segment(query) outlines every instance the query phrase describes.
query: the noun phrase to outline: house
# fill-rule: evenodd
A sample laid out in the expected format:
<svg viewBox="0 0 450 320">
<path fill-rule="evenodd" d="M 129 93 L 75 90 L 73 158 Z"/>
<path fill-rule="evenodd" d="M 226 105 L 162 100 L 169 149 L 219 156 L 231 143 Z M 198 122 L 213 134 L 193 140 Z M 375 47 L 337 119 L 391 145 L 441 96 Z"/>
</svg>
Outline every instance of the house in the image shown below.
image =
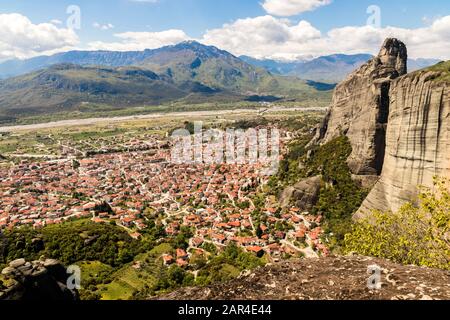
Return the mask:
<svg viewBox="0 0 450 320">
<path fill-rule="evenodd" d="M 236 228 L 239 228 L 241 225 L 240 221 L 231 221 L 233 222 L 229 222 L 228 225 L 228 226 Z"/>
<path fill-rule="evenodd" d="M 201 246 L 203 243 L 204 242 L 202 238 L 198 237 L 194 237 L 196 238 L 192 238 L 191 242 L 192 246 L 197 247 Z"/>
<path fill-rule="evenodd" d="M 183 268 L 188 266 L 188 262 L 185 260 L 181 259 L 177 259 L 177 261 L 176 262 L 179 267 Z"/>
<path fill-rule="evenodd" d="M 165 230 L 166 234 L 170 236 L 173 235 L 175 235 L 177 232 L 172 226 L 168 226 Z"/>
<path fill-rule="evenodd" d="M 278 239 L 285 239 L 286 235 L 286 233 L 281 231 L 276 231 L 275 233 L 275 237 Z"/>
<path fill-rule="evenodd" d="M 212 239 L 218 242 L 223 244 L 225 241 L 226 237 L 222 234 L 213 234 L 212 237 Z"/>
<path fill-rule="evenodd" d="M 305 231 L 301 230 L 297 231 L 295 234 L 294 232 L 294 237 L 297 239 L 304 239 L 305 237 Z"/>
<path fill-rule="evenodd" d="M 176 251 L 177 259 L 187 260 L 188 259 L 188 255 L 185 250 L 181 249 L 177 249 Z"/>
<path fill-rule="evenodd" d="M 96 206 L 96 204 L 91 202 L 92 203 L 88 203 L 84 205 L 83 206 L 83 210 L 86 211 L 92 211 Z"/>
<path fill-rule="evenodd" d="M 256 254 L 258 257 L 262 257 L 264 255 L 264 251 L 262 247 L 256 246 L 250 246 L 245 249 L 249 252 Z"/>
<path fill-rule="evenodd" d="M 121 220 L 121 224 L 126 227 L 132 227 L 134 223 L 134 219 L 130 217 L 125 217 L 127 218 L 122 218 Z"/>
<path fill-rule="evenodd" d="M 106 221 L 102 219 L 97 217 L 95 217 L 91 219 L 94 223 L 103 223 Z"/>
<path fill-rule="evenodd" d="M 142 235 L 138 232 L 133 232 L 135 233 L 131 233 L 130 236 L 131 237 L 136 240 L 139 240 L 140 239 Z"/>
<path fill-rule="evenodd" d="M 172 255 L 171 255 L 165 254 L 167 255 L 163 255 L 162 258 L 165 266 L 170 265 L 174 263 L 174 259 Z"/>
</svg>

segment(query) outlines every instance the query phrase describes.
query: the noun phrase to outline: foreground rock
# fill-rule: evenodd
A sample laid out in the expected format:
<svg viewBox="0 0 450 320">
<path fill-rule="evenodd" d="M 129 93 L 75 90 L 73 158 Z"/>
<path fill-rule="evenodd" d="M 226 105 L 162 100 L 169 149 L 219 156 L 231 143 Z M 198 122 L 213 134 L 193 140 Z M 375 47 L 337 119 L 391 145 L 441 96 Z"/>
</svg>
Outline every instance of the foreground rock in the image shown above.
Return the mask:
<svg viewBox="0 0 450 320">
<path fill-rule="evenodd" d="M 450 272 L 411 266 L 398 265 L 388 261 L 364 257 L 350 256 L 348 257 L 334 257 L 314 259 L 307 259 L 291 262 L 285 262 L 264 267 L 230 282 L 201 288 L 185 288 L 158 298 L 162 300 L 248 300 L 315 300 L 319 299 L 334 300 L 413 300 L 450 299 Z M 372 265 L 377 265 L 382 268 L 381 280 L 382 284 L 381 290 L 369 290 L 367 283 L 369 277 L 368 267 Z"/>
<path fill-rule="evenodd" d="M 44 301 L 53 300 L 78 300 L 78 293 L 74 290 L 68 289 L 66 285 L 68 277 L 65 267 L 58 260 L 48 259 L 43 259 L 38 261 L 28 262 L 24 259 L 18 259 L 9 263 L 9 266 L 3 269 L 1 273 L 0 300 L 40 300 Z"/>
</svg>

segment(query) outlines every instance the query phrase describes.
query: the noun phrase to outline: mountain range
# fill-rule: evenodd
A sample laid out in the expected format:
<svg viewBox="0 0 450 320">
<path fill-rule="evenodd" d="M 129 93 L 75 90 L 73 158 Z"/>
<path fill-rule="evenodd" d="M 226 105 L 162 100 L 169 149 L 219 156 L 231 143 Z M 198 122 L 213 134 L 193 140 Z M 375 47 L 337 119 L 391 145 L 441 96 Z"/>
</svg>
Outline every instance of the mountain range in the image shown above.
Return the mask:
<svg viewBox="0 0 450 320">
<path fill-rule="evenodd" d="M 115 109 L 142 106 L 152 106 L 176 102 L 180 102 L 186 105 L 208 102 L 262 101 L 289 100 L 325 104 L 329 101 L 334 84 L 347 76 L 350 72 L 370 59 L 371 55 L 344 55 L 340 54 L 321 57 L 309 61 L 281 62 L 270 60 L 259 60 L 248 57 L 237 57 L 228 52 L 212 46 L 207 46 L 194 41 L 188 41 L 174 45 L 151 50 L 122 52 L 108 51 L 73 51 L 23 60 L 12 60 L 0 64 L 0 94 L 0 122 L 10 122 L 22 117 L 75 111 L 79 112 L 98 111 L 100 105 Z M 410 60 L 410 69 L 425 67 L 436 62 L 430 60 Z"/>
<path fill-rule="evenodd" d="M 261 60 L 246 56 L 239 57 L 248 63 L 258 67 L 263 68 L 274 74 L 281 75 L 295 76 L 301 79 L 330 83 L 337 83 L 343 80 L 354 70 L 358 68 L 369 60 L 374 57 L 369 54 L 357 54 L 353 55 L 337 54 L 332 55 L 322 56 L 311 60 L 287 61 L 279 61 L 268 59 L 261 59 Z M 408 59 L 408 70 L 414 71 L 434 65 L 441 61 L 436 59 Z"/>
<path fill-rule="evenodd" d="M 206 46 L 194 41 L 190 41 L 154 50 L 146 50 L 142 52 L 112 52 L 104 51 L 88 52 L 76 51 L 58 54 L 48 57 L 39 57 L 28 60 L 3 63 L 0 68 L 11 71 L 19 75 L 0 80 L 0 121 L 9 122 L 19 117 L 67 112 L 93 110 L 93 105 L 105 105 L 112 108 L 121 109 L 133 106 L 151 106 L 175 102 L 181 102 L 187 105 L 206 102 L 261 101 L 270 101 L 282 99 L 289 99 L 305 101 L 309 99 L 329 99 L 332 86 L 311 81 L 301 80 L 295 77 L 287 77 L 273 74 L 263 68 L 256 67 L 227 52 L 211 46 Z"/>
<path fill-rule="evenodd" d="M 372 58 L 371 54 L 356 54 L 352 55 L 338 54 L 323 56 L 310 60 L 282 61 L 267 59 L 258 59 L 247 56 L 240 56 L 238 61 L 234 56 L 227 52 L 211 46 L 206 46 L 194 41 L 187 41 L 174 46 L 168 46 L 152 50 L 120 52 L 116 51 L 71 51 L 48 56 L 40 56 L 24 60 L 10 60 L 0 64 L 0 79 L 4 79 L 25 74 L 57 64 L 66 63 L 81 65 L 92 65 L 112 67 L 131 66 L 145 66 L 156 72 L 167 72 L 180 71 L 180 67 L 184 70 L 180 73 L 177 72 L 176 77 L 187 78 L 198 78 L 198 73 L 186 72 L 186 66 L 202 67 L 201 62 L 207 59 L 211 59 L 215 62 L 222 59 L 239 68 L 253 72 L 246 63 L 257 68 L 263 69 L 275 75 L 295 76 L 301 79 L 321 82 L 336 83 L 341 81 L 354 70 Z M 441 61 L 436 59 L 408 59 L 408 70 L 413 71 L 428 67 Z M 226 76 L 227 70 L 222 73 Z"/>
<path fill-rule="evenodd" d="M 238 82 L 250 84 L 254 88 L 255 83 L 267 75 L 265 69 L 258 70 L 231 54 L 212 46 L 206 46 L 194 41 L 187 41 L 174 46 L 168 46 L 153 50 L 121 52 L 111 51 L 71 51 L 50 56 L 41 56 L 25 60 L 12 60 L 0 64 L 0 78 L 4 79 L 22 75 L 52 66 L 52 65 L 69 63 L 84 66 L 121 67 L 126 66 L 134 66 L 152 70 L 158 73 L 166 74 L 178 81 L 183 81 L 197 79 L 216 87 L 225 86 L 235 87 L 235 79 L 240 78 Z M 212 74 L 209 78 L 207 74 Z"/>
</svg>

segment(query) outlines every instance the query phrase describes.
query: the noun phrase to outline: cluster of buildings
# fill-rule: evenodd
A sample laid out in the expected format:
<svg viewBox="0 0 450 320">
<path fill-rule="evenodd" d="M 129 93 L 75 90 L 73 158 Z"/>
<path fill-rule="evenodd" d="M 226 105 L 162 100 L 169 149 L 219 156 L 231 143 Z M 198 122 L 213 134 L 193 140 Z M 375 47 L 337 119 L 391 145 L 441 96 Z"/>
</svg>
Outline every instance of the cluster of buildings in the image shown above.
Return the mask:
<svg viewBox="0 0 450 320">
<path fill-rule="evenodd" d="M 267 178 L 260 174 L 264 164 L 175 164 L 170 161 L 171 154 L 167 141 L 152 139 L 151 144 L 147 141 L 131 141 L 133 149 L 98 152 L 78 160 L 72 157 L 42 162 L 25 160 L 16 165 L 0 168 L 0 229 L 17 227 L 27 225 L 37 228 L 73 219 L 88 218 L 97 223 L 114 221 L 128 231 L 132 237 L 139 238 L 141 230 L 145 229 L 150 218 L 147 214 L 150 210 L 164 226 L 167 236 L 176 236 L 184 225 L 194 231 L 188 251 L 177 251 L 177 256 L 165 255 L 165 264 L 177 263 L 181 266 L 189 265 L 190 254 L 205 252 L 205 244 L 211 244 L 220 249 L 232 241 L 249 251 L 259 255 L 267 254 L 277 260 L 285 254 L 302 254 L 310 256 L 329 253 L 320 238 L 322 234 L 320 226 L 321 218 L 301 213 L 297 208 L 282 210 L 268 206 L 258 209 L 258 224 L 253 213 L 257 209 L 252 200 Z"/>
</svg>

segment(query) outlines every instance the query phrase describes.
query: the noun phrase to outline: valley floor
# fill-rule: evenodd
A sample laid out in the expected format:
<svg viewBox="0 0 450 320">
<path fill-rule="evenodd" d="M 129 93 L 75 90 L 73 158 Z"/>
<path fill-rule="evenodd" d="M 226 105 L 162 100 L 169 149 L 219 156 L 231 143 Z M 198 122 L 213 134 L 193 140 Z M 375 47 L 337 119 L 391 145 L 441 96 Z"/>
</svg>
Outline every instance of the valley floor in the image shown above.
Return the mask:
<svg viewBox="0 0 450 320">
<path fill-rule="evenodd" d="M 277 107 L 273 108 L 253 109 L 218 110 L 210 111 L 171 112 L 169 113 L 155 113 L 143 115 L 97 118 L 75 119 L 25 125 L 9 126 L 0 127 L 0 132 L 11 132 L 29 130 L 35 130 L 53 128 L 58 128 L 74 126 L 80 126 L 93 125 L 106 122 L 111 123 L 118 123 L 130 120 L 147 120 L 163 118 L 176 118 L 197 117 L 220 116 L 244 114 L 249 115 L 261 115 L 267 113 L 294 112 L 319 112 L 326 111 L 328 107 L 301 107 L 297 108 L 293 107 L 289 108 L 281 107 Z"/>
<path fill-rule="evenodd" d="M 257 269 L 227 283 L 214 285 L 206 287 L 186 288 L 179 290 L 158 298 L 160 300 L 446 300 L 450 299 L 450 273 L 445 271 L 411 266 L 405 266 L 379 259 L 357 256 L 337 256 L 317 259 L 306 259 L 282 262 Z M 381 270 L 381 290 L 369 290 L 368 285 L 369 276 L 368 267 L 374 265 L 379 266 Z"/>
</svg>

